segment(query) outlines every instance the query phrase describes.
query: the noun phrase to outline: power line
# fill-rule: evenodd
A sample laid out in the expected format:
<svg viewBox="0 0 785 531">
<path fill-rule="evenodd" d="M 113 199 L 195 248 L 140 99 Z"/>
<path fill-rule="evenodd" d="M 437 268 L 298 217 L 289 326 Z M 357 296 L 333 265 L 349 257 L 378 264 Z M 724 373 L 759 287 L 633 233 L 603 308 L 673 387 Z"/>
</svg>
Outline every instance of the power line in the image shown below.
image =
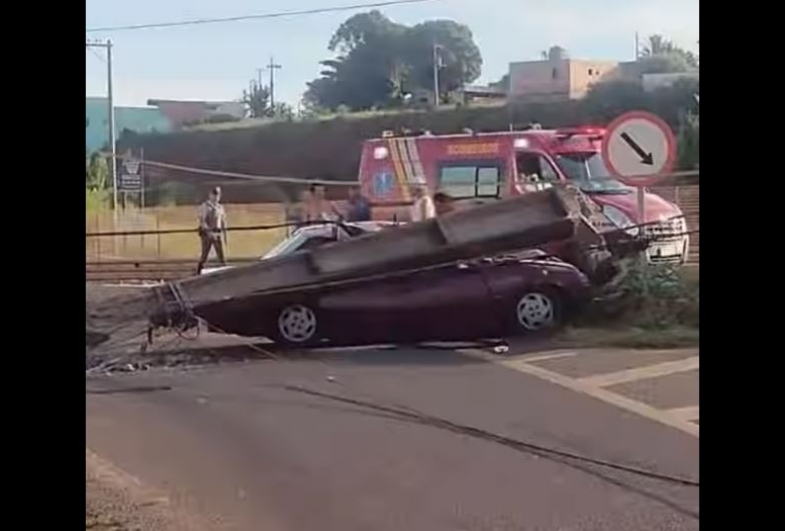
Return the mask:
<svg viewBox="0 0 785 531">
<path fill-rule="evenodd" d="M 336 6 L 303 10 L 288 11 L 215 18 L 207 18 L 168 22 L 92 28 L 87 28 L 86 33 L 136 30 L 209 24 L 251 20 L 279 18 L 337 12 L 411 4 L 431 2 L 436 0 L 389 0 L 376 2 L 341 6 Z"/>
</svg>

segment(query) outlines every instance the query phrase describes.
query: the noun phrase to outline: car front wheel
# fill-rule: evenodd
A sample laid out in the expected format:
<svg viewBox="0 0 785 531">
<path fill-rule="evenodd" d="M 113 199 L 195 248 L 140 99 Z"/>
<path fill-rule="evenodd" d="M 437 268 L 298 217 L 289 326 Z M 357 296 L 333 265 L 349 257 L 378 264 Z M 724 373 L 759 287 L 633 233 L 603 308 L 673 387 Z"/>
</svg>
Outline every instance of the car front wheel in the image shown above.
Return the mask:
<svg viewBox="0 0 785 531">
<path fill-rule="evenodd" d="M 527 333 L 541 332 L 555 328 L 560 324 L 561 314 L 561 304 L 558 296 L 553 290 L 540 289 L 524 292 L 517 300 L 513 309 L 514 311 L 513 322 L 518 332 Z"/>
<path fill-rule="evenodd" d="M 292 304 L 283 308 L 279 311 L 276 324 L 277 340 L 282 343 L 290 345 L 303 345 L 311 343 L 316 339 L 318 328 L 318 321 L 316 312 L 309 306 L 302 304 Z"/>
</svg>

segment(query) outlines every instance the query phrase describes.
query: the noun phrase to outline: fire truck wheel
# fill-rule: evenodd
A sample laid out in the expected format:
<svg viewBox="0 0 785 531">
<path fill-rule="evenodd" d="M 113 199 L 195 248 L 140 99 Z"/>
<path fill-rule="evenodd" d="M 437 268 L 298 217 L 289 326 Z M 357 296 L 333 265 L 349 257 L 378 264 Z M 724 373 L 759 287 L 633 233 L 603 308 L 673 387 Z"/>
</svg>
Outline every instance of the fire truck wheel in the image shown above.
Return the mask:
<svg viewBox="0 0 785 531">
<path fill-rule="evenodd" d="M 285 306 L 278 312 L 276 321 L 275 334 L 275 338 L 276 342 L 292 346 L 301 346 L 311 344 L 317 339 L 318 325 L 318 320 L 316 311 L 306 304 L 298 303 Z"/>
<path fill-rule="evenodd" d="M 534 288 L 523 293 L 516 299 L 512 309 L 513 315 L 512 323 L 516 332 L 528 334 L 547 331 L 556 328 L 560 324 L 562 315 L 562 303 L 558 291 L 544 286 L 543 288 Z"/>
</svg>

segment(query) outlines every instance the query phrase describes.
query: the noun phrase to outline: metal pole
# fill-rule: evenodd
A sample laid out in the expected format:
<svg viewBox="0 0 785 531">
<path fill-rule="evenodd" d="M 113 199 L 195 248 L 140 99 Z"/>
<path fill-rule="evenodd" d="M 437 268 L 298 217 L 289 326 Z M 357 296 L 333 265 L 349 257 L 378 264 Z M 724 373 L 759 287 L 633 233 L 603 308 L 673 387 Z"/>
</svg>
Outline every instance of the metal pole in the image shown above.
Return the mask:
<svg viewBox="0 0 785 531">
<path fill-rule="evenodd" d="M 113 186 L 113 208 L 116 213 L 118 206 L 118 195 L 116 159 L 115 119 L 114 112 L 112 58 L 112 43 L 109 39 L 106 44 L 107 56 L 107 79 L 108 101 L 108 116 L 109 140 L 111 157 L 110 164 L 110 168 Z"/>
<path fill-rule="evenodd" d="M 646 191 L 644 186 L 639 186 L 637 189 L 637 199 L 638 221 L 639 224 L 645 224 L 646 222 L 645 195 Z M 647 276 L 647 258 L 646 249 L 641 253 L 640 260 L 640 270 L 643 294 L 648 295 Z M 638 230 L 645 231 L 647 226 L 644 225 Z"/>
<path fill-rule="evenodd" d="M 434 100 L 434 107 L 438 108 L 440 103 L 439 88 L 439 68 L 438 45 L 434 43 L 433 46 L 433 78 Z"/>
<path fill-rule="evenodd" d="M 275 103 L 275 96 L 274 81 L 275 73 L 274 75 L 276 69 L 281 69 L 282 67 L 281 65 L 274 62 L 274 58 L 272 55 L 270 58 L 270 62 L 267 67 L 270 72 L 270 107 L 273 108 Z"/>
<path fill-rule="evenodd" d="M 639 39 L 639 35 L 637 31 L 635 33 L 635 61 L 638 61 L 640 57 Z"/>
</svg>

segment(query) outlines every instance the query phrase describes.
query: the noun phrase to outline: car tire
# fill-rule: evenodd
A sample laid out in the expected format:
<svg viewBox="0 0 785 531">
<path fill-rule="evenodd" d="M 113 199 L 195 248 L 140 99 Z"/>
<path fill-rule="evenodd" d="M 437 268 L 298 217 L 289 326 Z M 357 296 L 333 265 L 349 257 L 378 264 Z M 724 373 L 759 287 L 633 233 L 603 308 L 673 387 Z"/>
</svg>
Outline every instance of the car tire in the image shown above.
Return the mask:
<svg viewBox="0 0 785 531">
<path fill-rule="evenodd" d="M 558 290 L 547 287 L 540 287 L 527 290 L 520 294 L 514 301 L 510 309 L 511 324 L 514 332 L 518 334 L 536 334 L 551 331 L 561 326 L 563 314 L 563 302 Z"/>
<path fill-rule="evenodd" d="M 281 308 L 276 314 L 274 325 L 274 342 L 289 346 L 302 346 L 311 345 L 319 341 L 319 330 L 318 315 L 311 305 L 301 303 L 292 303 Z"/>
</svg>

